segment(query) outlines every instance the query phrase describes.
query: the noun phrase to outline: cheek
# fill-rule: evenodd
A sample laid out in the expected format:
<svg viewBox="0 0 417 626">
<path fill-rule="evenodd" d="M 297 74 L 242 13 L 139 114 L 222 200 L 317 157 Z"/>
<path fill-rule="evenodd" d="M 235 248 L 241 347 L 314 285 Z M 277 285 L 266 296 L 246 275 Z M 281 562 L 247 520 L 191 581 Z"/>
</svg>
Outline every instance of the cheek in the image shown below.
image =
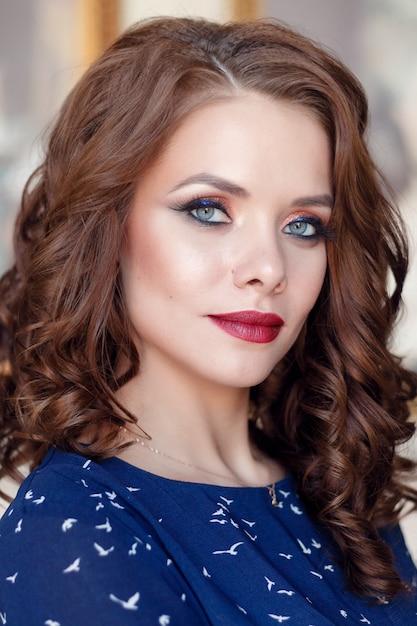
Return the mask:
<svg viewBox="0 0 417 626">
<path fill-rule="evenodd" d="M 311 310 L 316 302 L 319 295 L 323 286 L 324 280 L 326 275 L 327 267 L 327 255 L 325 251 L 324 251 L 317 263 L 316 271 L 311 275 L 311 283 L 310 291 L 311 301 L 310 305 L 309 310 Z"/>
<path fill-rule="evenodd" d="M 142 294 L 153 295 L 159 298 L 177 299 L 196 295 L 218 283 L 223 274 L 226 263 L 224 256 L 215 246 L 203 245 L 197 238 L 177 232 L 174 227 L 169 234 L 164 230 L 159 231 L 155 228 L 137 229 L 132 228 L 129 234 L 124 257 L 121 263 L 123 283 L 127 299 L 138 297 Z"/>
<path fill-rule="evenodd" d="M 306 316 L 313 307 L 319 295 L 322 288 L 326 273 L 327 265 L 327 257 L 324 243 L 314 256 L 310 255 L 303 264 L 298 267 L 296 273 L 296 277 L 293 284 L 298 291 L 298 296 L 301 306 Z"/>
<path fill-rule="evenodd" d="M 130 229 L 126 244 L 125 252 L 122 259 L 121 265 L 123 280 L 126 289 L 141 289 L 142 286 L 150 284 L 157 287 L 163 283 L 169 282 L 169 275 L 173 268 L 173 261 L 171 249 L 171 242 L 168 236 L 162 237 L 147 225 L 141 224 L 139 228 L 135 223 L 130 225 Z"/>
</svg>

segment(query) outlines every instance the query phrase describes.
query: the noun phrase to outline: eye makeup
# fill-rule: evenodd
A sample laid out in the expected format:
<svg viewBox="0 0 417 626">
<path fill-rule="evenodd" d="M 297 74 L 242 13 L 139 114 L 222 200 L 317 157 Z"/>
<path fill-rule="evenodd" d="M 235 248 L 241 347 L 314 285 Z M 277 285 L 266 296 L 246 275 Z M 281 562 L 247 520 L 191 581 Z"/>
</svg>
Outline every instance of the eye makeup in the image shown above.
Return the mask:
<svg viewBox="0 0 417 626">
<path fill-rule="evenodd" d="M 334 236 L 334 232 L 332 226 L 319 217 L 314 215 L 302 214 L 295 217 L 287 222 L 283 228 L 282 232 L 291 236 L 297 237 L 298 239 L 315 240 L 320 239 L 331 240 Z"/>
<path fill-rule="evenodd" d="M 215 197 L 196 196 L 185 202 L 181 202 L 170 206 L 171 209 L 186 214 L 190 219 L 195 220 L 200 226 L 212 226 L 210 227 L 231 223 L 231 219 L 228 213 L 228 211 L 223 200 Z"/>
<path fill-rule="evenodd" d="M 227 205 L 224 198 L 201 195 L 197 195 L 189 199 L 173 204 L 168 208 L 185 214 L 199 226 L 204 227 L 208 227 L 223 226 L 232 222 Z M 321 239 L 328 240 L 333 239 L 334 233 L 332 226 L 328 222 L 328 218 L 324 219 L 319 216 L 304 212 L 294 214 L 287 219 L 282 231 L 283 233 L 304 241 L 312 241 Z"/>
</svg>

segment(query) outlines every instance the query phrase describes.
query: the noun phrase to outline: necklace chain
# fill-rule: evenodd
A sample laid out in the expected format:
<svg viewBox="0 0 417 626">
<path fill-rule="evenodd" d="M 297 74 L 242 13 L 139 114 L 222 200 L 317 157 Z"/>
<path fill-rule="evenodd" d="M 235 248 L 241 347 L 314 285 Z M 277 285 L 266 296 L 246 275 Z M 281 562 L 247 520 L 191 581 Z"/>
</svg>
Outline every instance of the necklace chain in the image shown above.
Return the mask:
<svg viewBox="0 0 417 626">
<path fill-rule="evenodd" d="M 170 455 L 148 444 L 139 437 L 133 437 L 131 441 L 139 444 L 153 453 L 176 463 L 199 471 L 225 480 L 230 481 L 231 477 L 198 466 Z M 266 487 L 270 497 L 272 506 L 278 507 L 279 503 L 276 495 L 275 484 L 272 483 Z M 246 487 L 260 487 L 260 485 L 249 485 L 235 478 L 231 479 L 236 482 L 239 486 Z M 129 434 L 125 427 L 121 427 L 125 434 Z"/>
</svg>

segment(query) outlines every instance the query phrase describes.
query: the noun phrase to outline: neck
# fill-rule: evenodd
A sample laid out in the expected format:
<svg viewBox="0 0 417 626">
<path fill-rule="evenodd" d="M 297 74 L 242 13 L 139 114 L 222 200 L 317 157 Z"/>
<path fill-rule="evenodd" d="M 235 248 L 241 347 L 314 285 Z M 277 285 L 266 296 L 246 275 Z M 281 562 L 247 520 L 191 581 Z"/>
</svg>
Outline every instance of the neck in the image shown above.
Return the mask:
<svg viewBox="0 0 417 626">
<path fill-rule="evenodd" d="M 172 479 L 234 486 L 239 485 L 266 485 L 283 477 L 284 473 L 278 464 L 265 457 L 249 440 L 248 417 L 249 389 L 214 388 L 210 385 L 182 384 L 179 376 L 176 381 L 168 377 L 150 377 L 142 373 L 125 385 L 118 393 L 119 400 L 137 417 L 137 424 L 125 435 L 126 441 L 136 442 L 120 454 L 121 458 L 134 465 L 151 472 Z"/>
</svg>

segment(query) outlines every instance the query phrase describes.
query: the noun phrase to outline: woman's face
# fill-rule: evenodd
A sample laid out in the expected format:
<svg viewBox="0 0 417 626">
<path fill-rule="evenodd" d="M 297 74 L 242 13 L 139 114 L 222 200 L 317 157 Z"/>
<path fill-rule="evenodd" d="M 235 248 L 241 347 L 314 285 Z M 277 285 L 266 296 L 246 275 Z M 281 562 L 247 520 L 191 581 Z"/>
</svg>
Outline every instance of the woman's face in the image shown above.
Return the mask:
<svg viewBox="0 0 417 626">
<path fill-rule="evenodd" d="M 253 93 L 223 102 L 207 105 L 191 114 L 176 131 L 158 160 L 145 175 L 136 192 L 128 222 L 122 261 L 123 289 L 141 360 L 141 371 L 161 376 L 170 371 L 193 380 L 243 388 L 262 382 L 294 343 L 321 289 L 326 270 L 326 239 L 332 203 L 332 192 L 329 142 L 320 124 L 303 109 Z"/>
</svg>

